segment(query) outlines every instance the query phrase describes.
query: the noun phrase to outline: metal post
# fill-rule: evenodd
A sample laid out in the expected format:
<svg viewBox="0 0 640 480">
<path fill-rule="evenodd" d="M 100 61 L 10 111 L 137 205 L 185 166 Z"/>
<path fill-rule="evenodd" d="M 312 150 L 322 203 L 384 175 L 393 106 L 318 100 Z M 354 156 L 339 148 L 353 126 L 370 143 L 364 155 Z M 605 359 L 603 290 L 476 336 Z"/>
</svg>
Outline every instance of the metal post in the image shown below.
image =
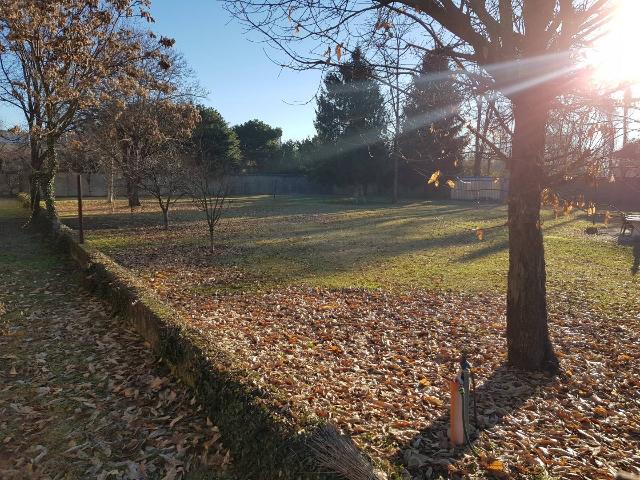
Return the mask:
<svg viewBox="0 0 640 480">
<path fill-rule="evenodd" d="M 78 210 L 79 232 L 79 243 L 82 244 L 84 243 L 83 214 L 82 195 L 82 189 L 81 174 L 77 174 L 77 192 Z"/>
</svg>

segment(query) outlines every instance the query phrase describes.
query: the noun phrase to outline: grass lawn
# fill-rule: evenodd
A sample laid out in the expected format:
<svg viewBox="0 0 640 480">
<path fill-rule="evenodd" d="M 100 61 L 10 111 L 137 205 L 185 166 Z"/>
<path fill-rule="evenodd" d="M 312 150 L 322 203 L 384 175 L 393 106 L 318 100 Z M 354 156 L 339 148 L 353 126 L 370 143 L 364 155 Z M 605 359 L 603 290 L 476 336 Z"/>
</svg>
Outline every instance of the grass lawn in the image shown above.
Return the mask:
<svg viewBox="0 0 640 480">
<path fill-rule="evenodd" d="M 134 271 L 214 342 L 234 354 L 239 365 L 255 373 L 256 383 L 286 395 L 294 412 L 301 405 L 318 416 L 333 420 L 386 469 L 406 470 L 418 478 L 427 478 L 435 470 L 466 477 L 551 475 L 560 478 L 608 478 L 617 468 L 640 472 L 639 442 L 640 410 L 636 396 L 640 381 L 640 296 L 638 275 L 639 247 L 618 240 L 616 224 L 591 237 L 583 233 L 589 222 L 579 215 L 554 219 L 549 212 L 543 213 L 552 335 L 564 373 L 553 379 L 505 368 L 504 301 L 508 256 L 505 206 L 456 202 L 359 203 L 334 197 L 258 197 L 233 198 L 218 230 L 215 253 L 208 251 L 204 219 L 186 202 L 174 209 L 170 231 L 162 231 L 159 208 L 147 200 L 140 211 L 130 212 L 121 200 L 112 213 L 102 199 L 86 201 L 85 224 L 87 241 Z M 447 384 L 461 350 L 468 351 L 478 376 L 479 427 L 475 441 L 478 457 L 465 450 L 448 449 L 446 438 Z M 69 226 L 76 226 L 75 201 L 60 201 L 60 213 Z M 485 240 L 479 241 L 473 231 L 483 227 Z"/>
<path fill-rule="evenodd" d="M 115 214 L 111 214 L 102 200 L 88 200 L 86 209 L 87 241 L 106 253 L 123 258 L 132 266 L 149 267 L 158 259 L 164 264 L 168 257 L 189 251 L 189 257 L 178 261 L 194 261 L 243 272 L 231 282 L 221 281 L 199 286 L 204 293 L 265 289 L 280 285 L 302 285 L 338 288 L 353 287 L 380 288 L 395 291 L 409 287 L 495 293 L 505 292 L 508 257 L 505 207 L 461 202 L 407 202 L 394 206 L 383 203 L 356 204 L 347 199 L 312 197 L 234 197 L 218 231 L 218 252 L 212 257 L 206 250 L 206 231 L 200 213 L 180 204 L 172 216 L 173 224 L 169 232 L 161 231 L 159 210 L 151 201 L 145 202 L 142 211 L 131 214 L 122 200 L 118 205 Z M 554 220 L 551 212 L 545 212 L 544 221 L 548 282 L 552 301 L 565 298 L 567 293 L 582 297 L 595 307 L 622 313 L 637 308 L 640 299 L 639 278 L 630 273 L 634 264 L 633 246 L 617 244 L 617 224 L 595 238 L 582 234 L 590 222 L 584 218 L 572 216 Z M 68 224 L 75 227 L 75 200 L 63 200 L 58 208 Z M 473 231 L 477 227 L 485 228 L 485 241 L 478 241 Z"/>
</svg>

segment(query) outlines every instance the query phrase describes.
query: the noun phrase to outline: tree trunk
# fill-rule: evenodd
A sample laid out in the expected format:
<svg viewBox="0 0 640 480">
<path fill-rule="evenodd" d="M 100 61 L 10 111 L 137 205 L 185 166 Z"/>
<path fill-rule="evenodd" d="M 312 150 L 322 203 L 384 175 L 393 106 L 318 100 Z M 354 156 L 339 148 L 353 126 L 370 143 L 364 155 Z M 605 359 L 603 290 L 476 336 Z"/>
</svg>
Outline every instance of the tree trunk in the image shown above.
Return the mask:
<svg viewBox="0 0 640 480">
<path fill-rule="evenodd" d="M 487 138 L 488 132 L 492 117 L 492 108 L 495 104 L 495 100 L 490 100 L 487 109 L 484 120 L 483 130 L 482 132 L 483 138 Z M 479 149 L 479 160 L 481 163 L 484 156 L 485 146 L 485 142 L 481 142 Z M 488 155 L 487 162 L 487 169 L 486 176 L 491 176 L 491 159 Z M 479 175 L 481 171 L 481 164 L 479 167 Z"/>
<path fill-rule="evenodd" d="M 108 167 L 107 178 L 107 202 L 113 207 L 114 202 L 115 198 L 115 180 L 114 182 L 115 173 L 114 162 L 111 160 Z"/>
<path fill-rule="evenodd" d="M 40 182 L 40 173 L 42 166 L 42 160 L 41 160 L 39 143 L 31 135 L 30 145 L 31 173 L 29 177 L 30 189 L 30 198 L 31 216 L 33 217 L 38 215 L 41 209 L 40 204 L 41 197 Z"/>
<path fill-rule="evenodd" d="M 139 197 L 139 193 L 138 182 L 133 179 L 128 179 L 127 184 L 128 204 L 131 209 L 141 206 Z"/>
<path fill-rule="evenodd" d="M 30 177 L 30 202 L 31 216 L 33 217 L 39 214 L 41 209 L 40 204 L 41 198 L 40 191 L 39 172 L 33 172 Z"/>
<path fill-rule="evenodd" d="M 474 152 L 474 156 L 473 175 L 477 177 L 481 176 L 481 162 L 482 158 L 481 145 L 481 140 L 479 134 L 480 130 L 481 130 L 483 98 L 479 95 L 476 99 L 477 110 L 476 125 L 475 145 Z"/>
<path fill-rule="evenodd" d="M 164 230 L 168 230 L 169 226 L 169 219 L 168 214 L 169 208 L 168 204 L 165 208 L 161 206 L 161 208 L 163 219 L 163 226 Z"/>
<path fill-rule="evenodd" d="M 395 120 L 394 129 L 393 150 L 392 148 L 393 162 L 393 203 L 398 203 L 398 186 L 399 164 L 399 139 L 401 124 L 399 98 L 399 93 L 396 93 L 396 100 L 393 104 Z"/>
<path fill-rule="evenodd" d="M 397 141 L 395 144 L 394 142 L 393 153 L 393 203 L 398 203 L 398 158 L 399 156 L 397 150 Z"/>
<path fill-rule="evenodd" d="M 510 162 L 510 178 L 508 216 L 509 220 L 509 264 L 507 298 L 507 329 L 508 363 L 519 368 L 536 371 L 556 371 L 558 364 L 549 338 L 546 296 L 546 278 L 543 240 L 540 221 L 540 206 L 544 168 L 545 131 L 549 110 L 549 105 L 538 99 L 536 95 L 529 93 L 513 99 L 515 126 L 512 155 Z"/>
<path fill-rule="evenodd" d="M 210 248 L 210 252 L 213 253 L 214 253 L 215 249 L 214 240 L 214 227 L 210 225 L 209 228 L 209 232 Z"/>
<path fill-rule="evenodd" d="M 55 179 L 58 169 L 58 163 L 57 154 L 55 146 L 55 139 L 51 137 L 47 137 L 47 147 L 46 158 L 41 178 L 40 184 L 45 202 L 48 215 L 52 217 L 56 217 L 55 198 Z"/>
<path fill-rule="evenodd" d="M 50 217 L 55 217 L 57 213 L 55 205 L 55 177 L 57 168 L 53 171 L 47 171 L 45 175 L 42 178 L 42 185 L 43 195 L 45 202 L 47 213 Z"/>
</svg>

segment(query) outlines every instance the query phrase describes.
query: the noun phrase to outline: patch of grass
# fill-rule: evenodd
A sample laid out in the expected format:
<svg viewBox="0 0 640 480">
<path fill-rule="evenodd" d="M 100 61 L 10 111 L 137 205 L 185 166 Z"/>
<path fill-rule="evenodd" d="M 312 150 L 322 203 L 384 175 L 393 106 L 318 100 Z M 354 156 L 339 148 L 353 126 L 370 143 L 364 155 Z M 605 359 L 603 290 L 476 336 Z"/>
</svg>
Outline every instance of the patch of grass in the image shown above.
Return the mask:
<svg viewBox="0 0 640 480">
<path fill-rule="evenodd" d="M 499 205 L 436 201 L 408 201 L 393 205 L 377 201 L 358 203 L 353 199 L 330 197 L 256 197 L 232 197 L 217 234 L 219 243 L 236 248 L 226 248 L 208 260 L 213 265 L 236 266 L 246 272 L 251 281 L 239 281 L 232 287 L 225 287 L 222 291 L 267 289 L 283 285 L 380 288 L 396 290 L 414 287 L 472 292 L 505 292 L 508 261 L 508 237 L 506 223 L 506 207 Z M 638 292 L 638 278 L 630 273 L 634 258 L 632 246 L 617 244 L 613 235 L 587 236 L 582 232 L 590 223 L 585 217 L 573 216 L 554 219 L 550 212 L 543 212 L 549 293 L 553 302 L 563 292 L 570 292 L 611 313 L 634 307 L 640 299 Z M 121 201 L 111 213 L 102 199 L 87 200 L 87 236 L 89 244 L 107 253 L 144 256 L 147 248 L 154 248 L 160 259 L 173 255 L 170 246 L 206 246 L 206 233 L 201 215 L 187 202 L 180 203 L 172 214 L 173 225 L 169 233 L 159 229 L 160 213 L 152 201 L 144 201 L 142 211 L 132 214 Z M 75 212 L 75 201 L 64 201 L 59 204 L 60 213 L 73 225 Z M 476 227 L 485 228 L 485 239 L 479 242 L 473 233 Z"/>
</svg>

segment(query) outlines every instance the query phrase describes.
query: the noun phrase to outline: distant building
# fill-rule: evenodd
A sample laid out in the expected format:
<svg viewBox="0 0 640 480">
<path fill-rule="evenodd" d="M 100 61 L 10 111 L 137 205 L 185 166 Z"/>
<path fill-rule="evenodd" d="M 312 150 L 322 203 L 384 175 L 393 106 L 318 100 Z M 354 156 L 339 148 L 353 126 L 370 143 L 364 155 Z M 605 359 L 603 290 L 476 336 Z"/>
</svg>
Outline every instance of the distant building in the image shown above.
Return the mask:
<svg viewBox="0 0 640 480">
<path fill-rule="evenodd" d="M 637 140 L 630 142 L 618 151 L 614 152 L 613 156 L 614 160 L 613 174 L 615 178 L 640 178 L 640 140 Z"/>
</svg>

